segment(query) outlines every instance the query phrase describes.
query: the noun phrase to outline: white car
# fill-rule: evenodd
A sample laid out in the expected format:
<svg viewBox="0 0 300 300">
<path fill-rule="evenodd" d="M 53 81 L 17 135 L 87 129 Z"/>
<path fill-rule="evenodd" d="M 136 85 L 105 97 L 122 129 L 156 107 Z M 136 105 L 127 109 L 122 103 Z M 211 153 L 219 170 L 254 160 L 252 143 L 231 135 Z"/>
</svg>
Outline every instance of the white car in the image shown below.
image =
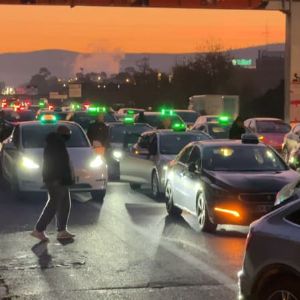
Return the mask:
<svg viewBox="0 0 300 300">
<path fill-rule="evenodd" d="M 238 274 L 239 277 L 240 299 L 273 300 L 300 300 L 300 201 L 299 199 L 278 208 L 251 225 L 246 244 L 246 251 L 242 270 Z"/>
<path fill-rule="evenodd" d="M 3 177 L 10 185 L 18 198 L 25 196 L 27 192 L 45 192 L 46 188 L 42 178 L 43 153 L 46 137 L 50 132 L 56 131 L 57 127 L 61 125 L 67 126 L 72 132 L 70 140 L 67 143 L 67 148 L 74 170 L 76 183 L 70 189 L 71 192 L 90 192 L 93 199 L 102 201 L 105 195 L 107 184 L 107 166 L 105 160 L 94 152 L 85 133 L 81 127 L 75 123 L 71 122 L 62 121 L 51 123 L 43 123 L 39 121 L 32 121 L 18 124 L 9 138 L 4 141 L 1 150 L 0 155 Z"/>
<path fill-rule="evenodd" d="M 132 189 L 137 189 L 141 187 L 141 185 L 151 185 L 152 194 L 154 198 L 159 198 L 163 196 L 165 191 L 165 178 L 167 166 L 170 161 L 174 159 L 181 149 L 191 142 L 196 141 L 209 140 L 211 137 L 201 132 L 192 132 L 190 131 L 178 132 L 170 130 L 151 130 L 153 131 L 144 132 L 128 154 L 126 154 L 120 166 L 121 180 L 129 182 Z"/>
</svg>

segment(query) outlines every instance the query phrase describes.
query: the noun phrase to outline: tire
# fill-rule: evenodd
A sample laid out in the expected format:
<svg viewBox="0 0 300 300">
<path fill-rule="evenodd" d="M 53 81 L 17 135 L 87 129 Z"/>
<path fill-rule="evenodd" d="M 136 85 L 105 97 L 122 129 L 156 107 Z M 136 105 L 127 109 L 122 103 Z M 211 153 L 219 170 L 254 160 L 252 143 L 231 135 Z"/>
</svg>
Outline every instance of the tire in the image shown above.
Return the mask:
<svg viewBox="0 0 300 300">
<path fill-rule="evenodd" d="M 103 202 L 104 198 L 106 194 L 106 190 L 99 190 L 97 191 L 93 191 L 91 192 L 92 200 L 96 202 Z"/>
<path fill-rule="evenodd" d="M 287 148 L 285 147 L 282 152 L 282 156 L 285 162 L 288 163 L 289 161 L 289 153 Z"/>
<path fill-rule="evenodd" d="M 130 183 L 130 188 L 133 190 L 137 190 L 141 188 L 141 184 L 134 183 Z"/>
<path fill-rule="evenodd" d="M 199 225 L 201 231 L 204 232 L 213 233 L 216 231 L 217 225 L 217 224 L 211 222 L 209 216 L 206 202 L 204 193 L 202 192 L 198 195 L 196 205 L 196 212 Z"/>
<path fill-rule="evenodd" d="M 152 175 L 151 185 L 151 189 L 152 195 L 154 198 L 158 200 L 163 198 L 163 193 L 161 193 L 159 186 L 159 180 L 156 172 L 154 171 Z"/>
<path fill-rule="evenodd" d="M 174 205 L 173 198 L 173 194 L 171 186 L 169 182 L 166 185 L 166 209 L 169 215 L 173 217 L 178 217 L 182 214 L 182 210 Z"/>
<path fill-rule="evenodd" d="M 262 286 L 261 290 L 258 296 L 258 300 L 283 300 L 287 299 L 292 300 L 300 300 L 300 293 L 299 278 L 294 276 L 286 275 L 288 276 L 282 277 L 284 276 L 274 279 L 276 280 L 270 280 L 266 285 Z"/>
</svg>

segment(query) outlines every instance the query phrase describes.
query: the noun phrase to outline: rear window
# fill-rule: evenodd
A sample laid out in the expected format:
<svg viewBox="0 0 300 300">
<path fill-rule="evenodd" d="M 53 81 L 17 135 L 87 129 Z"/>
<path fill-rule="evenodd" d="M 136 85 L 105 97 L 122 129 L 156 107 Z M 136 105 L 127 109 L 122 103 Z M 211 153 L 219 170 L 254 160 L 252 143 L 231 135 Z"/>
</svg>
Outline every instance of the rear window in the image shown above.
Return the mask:
<svg viewBox="0 0 300 300">
<path fill-rule="evenodd" d="M 229 134 L 230 128 L 229 126 L 222 126 L 218 124 L 208 124 L 208 131 L 209 135 L 213 137 L 215 139 L 227 139 L 229 138 Z"/>
<path fill-rule="evenodd" d="M 161 115 L 160 114 L 154 115 L 145 115 L 144 118 L 145 123 L 149 124 L 151 126 L 156 128 L 160 126 L 163 120 Z M 167 117 L 170 118 L 172 120 L 172 124 L 179 123 L 184 123 L 182 119 L 178 115 L 174 115 L 174 116 Z M 138 120 L 138 118 L 135 119 Z"/>
<path fill-rule="evenodd" d="M 110 129 L 110 142 L 113 143 L 121 143 L 125 145 L 130 145 L 135 144 L 138 140 L 139 136 L 143 133 L 152 129 L 154 129 L 150 126 L 145 124 L 146 125 L 127 125 L 119 124 L 121 125 L 112 126 Z"/>
<path fill-rule="evenodd" d="M 185 111 L 187 112 L 183 112 L 177 111 L 176 113 L 182 118 L 184 122 L 189 123 L 195 123 L 195 121 L 196 121 L 198 117 L 198 113 L 190 111 L 191 112 Z"/>
<path fill-rule="evenodd" d="M 35 119 L 35 115 L 34 112 L 30 111 L 23 111 L 19 112 L 11 111 L 7 112 L 6 110 L 5 115 L 5 119 L 10 122 L 19 122 L 32 121 Z"/>
<path fill-rule="evenodd" d="M 290 125 L 287 124 L 281 121 L 257 121 L 256 124 L 258 133 L 287 133 L 289 132 L 291 128 Z"/>
<path fill-rule="evenodd" d="M 199 141 L 211 139 L 208 136 L 200 132 L 196 134 L 184 134 L 186 133 L 170 134 L 171 135 L 164 134 L 160 136 L 160 152 L 161 154 L 170 155 L 177 155 L 185 146 L 191 142 L 195 141 Z"/>
<path fill-rule="evenodd" d="M 78 148 L 89 147 L 89 143 L 81 128 L 73 124 L 69 124 L 61 123 L 59 124 L 37 124 L 29 125 L 22 127 L 22 144 L 24 148 L 44 148 L 46 142 L 46 138 L 48 134 L 57 130 L 58 126 L 62 125 L 66 125 L 70 129 L 72 133 L 70 140 L 66 144 L 68 148 Z"/>
<path fill-rule="evenodd" d="M 81 113 L 75 113 L 73 117 L 72 116 L 71 121 L 73 121 L 79 124 L 83 129 L 87 130 L 90 124 L 95 121 L 97 117 L 96 115 L 92 115 L 88 113 L 83 112 Z M 107 123 L 116 122 L 116 119 L 114 115 L 110 113 L 106 113 L 105 116 L 104 121 Z"/>
</svg>

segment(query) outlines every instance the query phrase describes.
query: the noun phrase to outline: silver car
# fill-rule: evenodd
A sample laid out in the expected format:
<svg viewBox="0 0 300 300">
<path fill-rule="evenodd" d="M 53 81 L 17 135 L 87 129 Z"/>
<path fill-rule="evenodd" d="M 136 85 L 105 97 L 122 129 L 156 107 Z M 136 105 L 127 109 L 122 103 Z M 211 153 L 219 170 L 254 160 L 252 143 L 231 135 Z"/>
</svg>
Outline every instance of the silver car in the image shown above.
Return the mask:
<svg viewBox="0 0 300 300">
<path fill-rule="evenodd" d="M 265 216 L 251 225 L 246 244 L 246 251 L 242 270 L 238 274 L 239 277 L 240 299 L 275 300 L 300 300 L 300 199 L 288 203 Z"/>
<path fill-rule="evenodd" d="M 176 157 L 183 147 L 193 141 L 199 141 L 211 139 L 212 138 L 204 133 L 198 132 L 178 132 L 170 130 L 156 130 L 143 133 L 137 143 L 132 148 L 128 155 L 121 165 L 121 180 L 129 182 L 132 189 L 138 189 L 144 184 L 151 185 L 152 194 L 156 199 L 164 195 L 165 187 L 165 175 L 168 163 Z"/>
</svg>

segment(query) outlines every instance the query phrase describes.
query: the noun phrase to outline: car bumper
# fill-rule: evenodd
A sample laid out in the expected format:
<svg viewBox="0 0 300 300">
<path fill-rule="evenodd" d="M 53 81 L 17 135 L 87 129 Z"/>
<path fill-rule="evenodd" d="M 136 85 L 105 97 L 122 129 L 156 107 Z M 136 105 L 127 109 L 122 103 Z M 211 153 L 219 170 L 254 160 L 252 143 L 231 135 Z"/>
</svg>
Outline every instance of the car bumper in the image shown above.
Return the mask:
<svg viewBox="0 0 300 300">
<path fill-rule="evenodd" d="M 241 300 L 252 300 L 256 299 L 251 294 L 251 281 L 249 277 L 247 276 L 243 270 L 242 270 L 238 272 L 238 299 Z"/>
<path fill-rule="evenodd" d="M 208 202 L 208 207 L 212 221 L 217 224 L 247 225 L 249 225 L 254 221 L 258 219 L 266 214 L 272 210 L 274 204 L 269 202 L 253 203 L 245 203 L 238 200 L 234 201 L 222 200 L 216 200 Z M 237 216 L 236 211 L 238 214 Z"/>
<path fill-rule="evenodd" d="M 105 172 L 92 172 L 89 174 L 84 174 L 86 175 L 81 177 L 79 176 L 75 176 L 76 180 L 76 183 L 70 187 L 70 192 L 89 192 L 101 190 L 105 190 L 107 186 L 107 174 L 105 169 Z M 21 192 L 48 192 L 45 184 L 42 180 L 42 175 L 37 173 L 28 175 L 20 172 L 18 175 L 18 187 Z"/>
</svg>

